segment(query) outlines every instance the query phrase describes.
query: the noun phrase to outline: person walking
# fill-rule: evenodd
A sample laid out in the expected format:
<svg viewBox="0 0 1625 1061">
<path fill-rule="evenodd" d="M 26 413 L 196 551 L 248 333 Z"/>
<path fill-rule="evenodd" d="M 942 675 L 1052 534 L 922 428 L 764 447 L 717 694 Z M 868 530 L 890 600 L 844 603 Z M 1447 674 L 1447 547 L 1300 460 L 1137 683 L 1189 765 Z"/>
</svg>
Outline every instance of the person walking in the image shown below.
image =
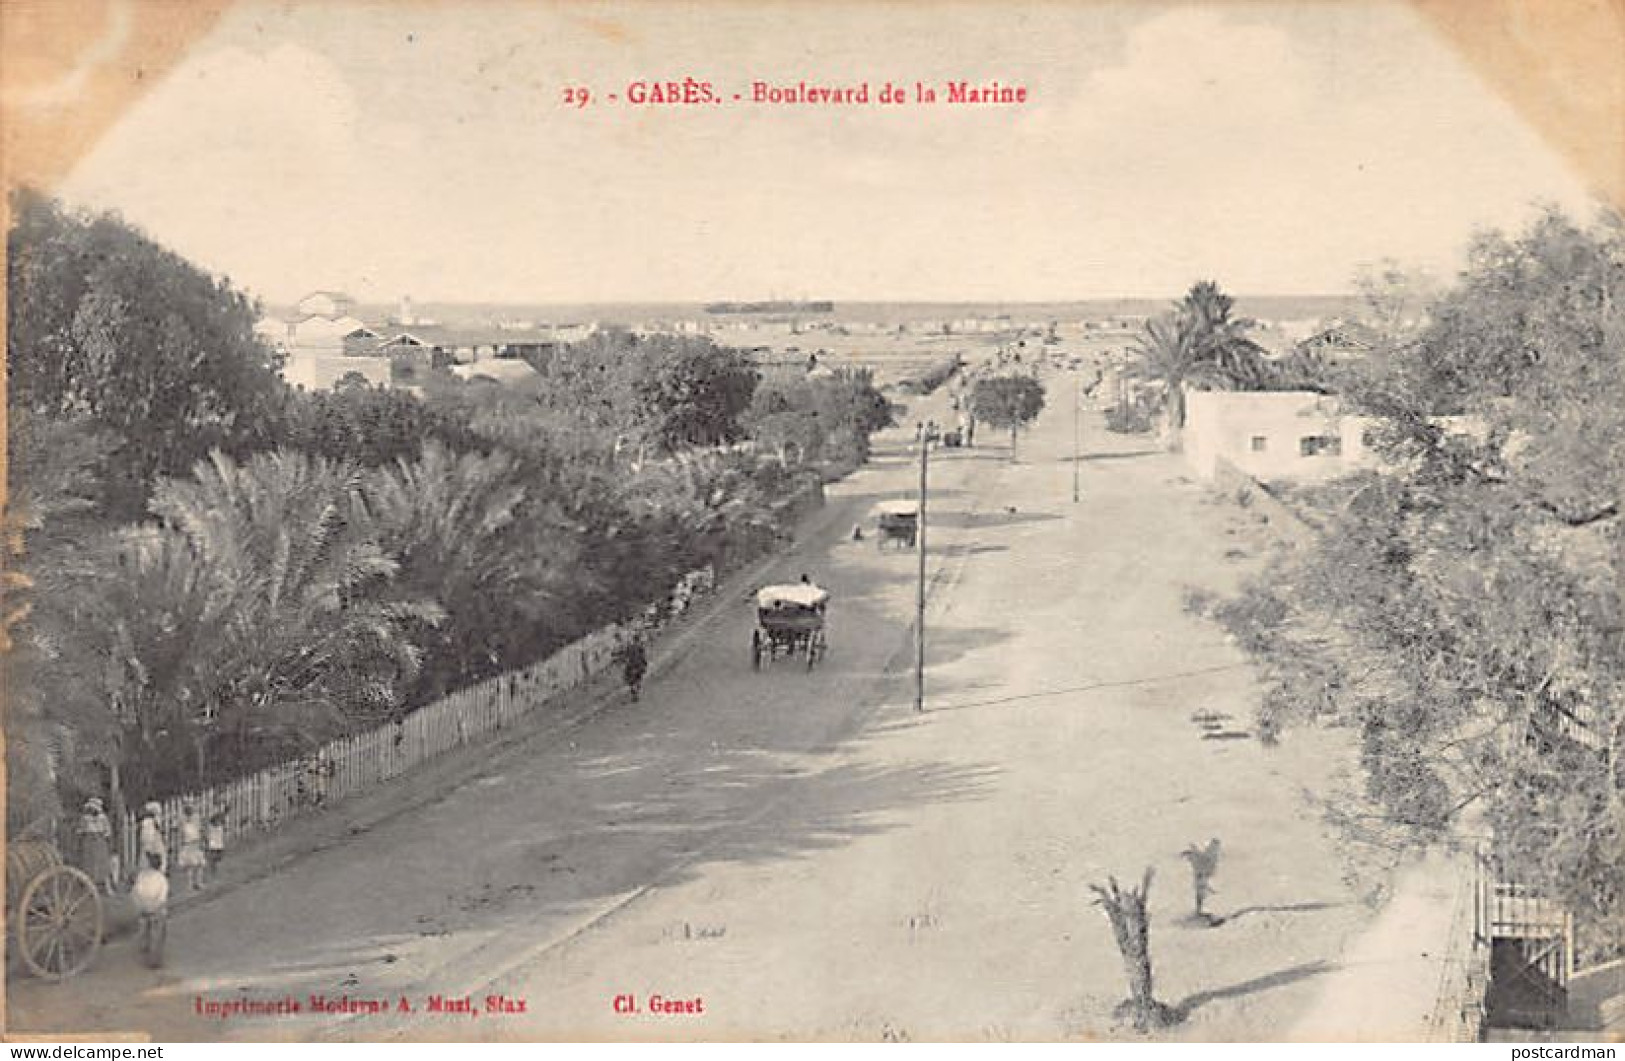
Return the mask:
<svg viewBox="0 0 1625 1061">
<path fill-rule="evenodd" d="M 207 862 L 209 879 L 213 881 L 217 878 L 225 849 L 225 809 L 218 809 L 208 818 L 205 830 L 205 853 Z"/>
<path fill-rule="evenodd" d="M 203 849 L 203 824 L 194 802 L 189 799 L 184 801 L 180 826 L 180 844 L 177 861 L 178 867 L 185 872 L 189 890 L 196 891 L 201 889 L 206 861 Z"/>
<path fill-rule="evenodd" d="M 136 878 L 131 891 L 132 900 L 141 920 L 140 948 L 149 966 L 156 968 L 162 964 L 167 925 L 167 910 L 169 886 L 161 854 L 149 851 L 142 854 L 143 865 Z"/>
<path fill-rule="evenodd" d="M 111 847 L 112 827 L 99 798 L 91 798 L 86 802 L 76 829 L 79 843 L 80 866 L 98 888 L 110 894 L 115 890 L 115 882 L 112 870 Z"/>
<path fill-rule="evenodd" d="M 145 866 L 148 862 L 148 856 L 156 856 L 158 863 L 155 868 L 161 873 L 166 873 L 168 865 L 167 849 L 160 821 L 162 810 L 161 805 L 155 801 L 150 801 L 144 805 L 138 829 L 138 841 L 137 866 Z"/>
<path fill-rule="evenodd" d="M 624 680 L 634 702 L 639 701 L 642 683 L 648 667 L 647 654 L 641 635 L 633 634 L 629 640 L 622 645 L 619 652 Z"/>
</svg>

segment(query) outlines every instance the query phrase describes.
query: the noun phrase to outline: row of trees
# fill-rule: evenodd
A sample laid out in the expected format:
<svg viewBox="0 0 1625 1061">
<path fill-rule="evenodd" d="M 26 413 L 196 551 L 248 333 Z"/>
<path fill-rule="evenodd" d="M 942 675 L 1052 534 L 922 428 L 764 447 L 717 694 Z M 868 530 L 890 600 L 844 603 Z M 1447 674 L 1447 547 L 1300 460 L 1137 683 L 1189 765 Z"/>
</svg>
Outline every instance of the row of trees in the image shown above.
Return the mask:
<svg viewBox="0 0 1625 1061">
<path fill-rule="evenodd" d="M 760 385 L 748 358 L 702 339 L 607 333 L 546 360 L 533 384 L 505 387 L 431 372 L 418 396 L 361 387 L 309 395 L 284 386 L 275 355 L 253 337 L 255 308 L 241 295 L 111 217 L 79 214 L 27 191 L 15 196 L 8 242 L 12 386 L 8 396 L 7 576 L 0 608 L 8 633 L 8 758 L 13 828 L 54 814 L 59 798 L 103 792 L 115 770 L 125 792 L 158 795 L 253 769 L 336 734 L 398 715 L 457 687 L 540 658 L 589 629 L 629 617 L 695 565 L 730 566 L 774 544 L 774 505 L 829 463 L 862 460 L 869 433 L 889 421 L 889 407 L 862 373 Z"/>
<path fill-rule="evenodd" d="M 1612 214 L 1586 227 L 1553 213 L 1518 235 L 1489 234 L 1477 239 L 1461 280 L 1434 303 L 1425 319 L 1350 380 L 1344 400 L 1377 419 L 1386 469 L 1353 477 L 1310 498 L 1323 532 L 1315 549 L 1282 557 L 1216 614 L 1264 666 L 1271 686 L 1260 719 L 1267 733 L 1306 717 L 1357 728 L 1372 798 L 1390 819 L 1428 836 L 1465 827 L 1492 834 L 1506 873 L 1564 897 L 1604 939 L 1625 936 L 1625 418 L 1625 229 Z"/>
</svg>

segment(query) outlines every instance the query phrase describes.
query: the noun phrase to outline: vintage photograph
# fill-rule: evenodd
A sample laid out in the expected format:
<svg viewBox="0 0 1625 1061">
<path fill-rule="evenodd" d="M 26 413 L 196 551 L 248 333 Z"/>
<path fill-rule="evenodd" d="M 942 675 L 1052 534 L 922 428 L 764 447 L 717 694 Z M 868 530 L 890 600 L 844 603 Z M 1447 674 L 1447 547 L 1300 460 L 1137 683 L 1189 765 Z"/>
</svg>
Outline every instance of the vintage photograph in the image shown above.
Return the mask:
<svg viewBox="0 0 1625 1061">
<path fill-rule="evenodd" d="M 0 609 L 5 784 L 4 1031 L 12 1038 L 180 1042 L 1615 1042 L 1625 1036 L 1625 11 L 1615 0 L 1048 1 L 3 0 L 0 10 L 6 221 L 4 490 Z"/>
</svg>

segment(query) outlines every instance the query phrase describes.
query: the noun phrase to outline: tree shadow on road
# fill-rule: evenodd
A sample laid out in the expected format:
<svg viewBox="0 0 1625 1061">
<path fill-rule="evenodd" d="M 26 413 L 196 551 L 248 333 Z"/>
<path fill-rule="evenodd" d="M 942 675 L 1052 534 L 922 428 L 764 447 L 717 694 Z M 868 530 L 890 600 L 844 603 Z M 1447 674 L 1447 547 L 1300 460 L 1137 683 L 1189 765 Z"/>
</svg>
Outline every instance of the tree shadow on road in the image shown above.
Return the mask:
<svg viewBox="0 0 1625 1061">
<path fill-rule="evenodd" d="M 1249 995 L 1285 986 L 1315 976 L 1336 970 L 1338 965 L 1323 961 L 1316 961 L 1302 964 L 1221 988 L 1198 992 L 1188 996 L 1173 1007 L 1182 1019 L 1206 1004 L 1219 1000 Z"/>
<path fill-rule="evenodd" d="M 940 527 L 961 529 L 987 529 L 1058 520 L 1063 517 L 1052 513 L 1002 510 L 971 512 L 945 512 L 933 515 L 928 511 L 928 519 L 930 523 Z"/>
<path fill-rule="evenodd" d="M 1230 924 L 1250 915 L 1268 913 L 1292 913 L 1313 912 L 1342 907 L 1350 904 L 1338 902 L 1315 901 L 1310 902 L 1276 905 L 1258 905 L 1241 908 L 1227 915 L 1217 915 L 1216 924 Z"/>
<path fill-rule="evenodd" d="M 1069 455 L 1059 458 L 1059 463 L 1068 464 L 1075 462 L 1086 463 L 1141 459 L 1167 454 L 1166 450 L 1153 449 L 1086 453 L 1076 457 Z"/>
</svg>

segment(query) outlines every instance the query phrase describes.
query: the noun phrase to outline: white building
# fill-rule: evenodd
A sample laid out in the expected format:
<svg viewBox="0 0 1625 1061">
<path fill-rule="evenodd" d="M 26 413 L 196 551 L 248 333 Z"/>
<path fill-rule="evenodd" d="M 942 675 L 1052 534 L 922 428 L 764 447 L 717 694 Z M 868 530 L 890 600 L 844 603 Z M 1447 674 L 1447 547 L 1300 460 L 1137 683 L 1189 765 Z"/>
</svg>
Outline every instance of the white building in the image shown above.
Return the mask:
<svg viewBox="0 0 1625 1061">
<path fill-rule="evenodd" d="M 1374 460 L 1367 433 L 1373 423 L 1370 418 L 1343 414 L 1338 398 L 1310 392 L 1238 392 L 1186 390 L 1186 420 L 1182 438 L 1186 458 L 1200 478 L 1214 479 L 1221 460 L 1260 480 L 1325 481 L 1371 465 Z"/>
<path fill-rule="evenodd" d="M 324 353 L 308 351 L 292 351 L 287 355 L 282 371 L 283 377 L 290 386 L 311 391 L 327 391 L 351 374 L 357 374 L 371 386 L 390 386 L 392 381 L 392 364 L 387 358 L 347 356 L 341 353 Z"/>
<path fill-rule="evenodd" d="M 329 291 L 316 291 L 307 295 L 297 303 L 297 315 L 302 318 L 319 317 L 332 319 L 349 315 L 355 304 L 355 300 L 343 292 Z"/>
<path fill-rule="evenodd" d="M 1373 448 L 1373 433 L 1380 423 L 1376 418 L 1343 412 L 1339 398 L 1306 391 L 1272 392 L 1197 391 L 1186 389 L 1186 421 L 1181 440 L 1186 458 L 1200 478 L 1213 480 L 1222 461 L 1259 480 L 1324 481 L 1379 465 L 1381 457 Z M 1434 421 L 1450 433 L 1483 437 L 1484 425 L 1474 417 L 1439 417 Z"/>
</svg>

